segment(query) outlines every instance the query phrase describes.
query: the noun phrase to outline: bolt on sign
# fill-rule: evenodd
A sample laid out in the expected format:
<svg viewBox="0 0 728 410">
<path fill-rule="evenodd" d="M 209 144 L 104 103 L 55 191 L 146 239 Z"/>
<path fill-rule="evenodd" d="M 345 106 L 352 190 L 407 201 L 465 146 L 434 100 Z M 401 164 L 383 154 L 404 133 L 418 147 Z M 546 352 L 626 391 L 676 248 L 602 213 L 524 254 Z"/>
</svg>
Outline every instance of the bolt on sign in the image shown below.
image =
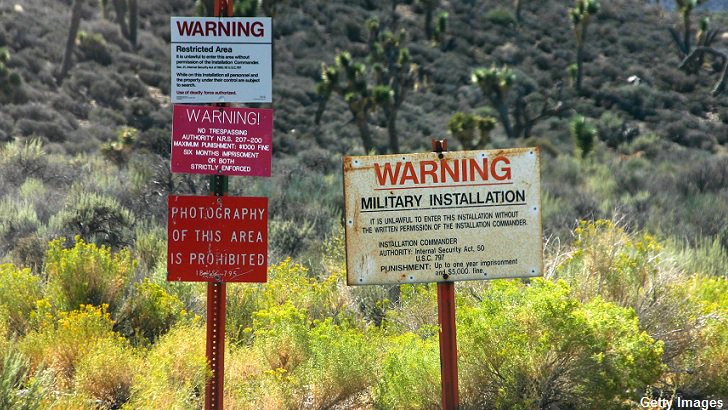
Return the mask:
<svg viewBox="0 0 728 410">
<path fill-rule="evenodd" d="M 232 18 L 204 17 L 171 17 L 170 23 L 171 37 L 171 103 L 227 103 L 272 102 L 272 25 L 271 18 Z"/>
<path fill-rule="evenodd" d="M 344 186 L 346 226 L 347 281 L 349 285 L 386 284 L 475 280 L 541 276 L 543 271 L 540 181 L 540 153 L 538 148 L 520 148 L 490 151 L 466 151 L 396 155 L 344 157 Z"/>
<path fill-rule="evenodd" d="M 181 196 L 169 195 L 168 200 L 168 281 L 227 282 L 266 282 L 267 274 L 267 239 L 268 197 L 192 196 Z"/>
<path fill-rule="evenodd" d="M 246 176 L 270 176 L 272 156 L 273 109 L 260 109 L 180 105 L 175 105 L 173 112 L 171 165 L 172 172 L 179 173 L 212 174 Z"/>
</svg>

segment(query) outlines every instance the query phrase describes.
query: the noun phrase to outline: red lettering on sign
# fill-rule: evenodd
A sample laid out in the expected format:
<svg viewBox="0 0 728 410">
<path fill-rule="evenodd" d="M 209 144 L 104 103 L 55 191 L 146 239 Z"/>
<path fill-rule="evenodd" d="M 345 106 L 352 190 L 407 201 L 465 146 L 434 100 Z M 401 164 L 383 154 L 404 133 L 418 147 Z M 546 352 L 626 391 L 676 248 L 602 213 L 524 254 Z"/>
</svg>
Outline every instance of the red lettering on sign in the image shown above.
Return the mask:
<svg viewBox="0 0 728 410">
<path fill-rule="evenodd" d="M 375 163 L 374 167 L 377 183 L 381 186 L 416 185 L 437 184 L 489 181 L 491 178 L 497 181 L 511 180 L 512 176 L 509 159 L 504 156 L 498 156 L 489 161 L 488 157 L 479 159 L 467 158 L 450 161 L 445 160 L 439 161 L 421 161 L 418 168 L 411 162 L 402 162 L 398 161 L 393 164 L 389 162 L 383 164 Z"/>
<path fill-rule="evenodd" d="M 182 36 L 215 36 L 252 37 L 265 37 L 265 29 L 262 21 L 228 21 L 222 19 L 215 21 L 205 21 L 204 27 L 201 21 L 180 20 L 176 22 L 178 34 Z"/>
<path fill-rule="evenodd" d="M 168 281 L 237 282 L 266 282 L 267 272 L 267 197 L 168 196 Z"/>
</svg>

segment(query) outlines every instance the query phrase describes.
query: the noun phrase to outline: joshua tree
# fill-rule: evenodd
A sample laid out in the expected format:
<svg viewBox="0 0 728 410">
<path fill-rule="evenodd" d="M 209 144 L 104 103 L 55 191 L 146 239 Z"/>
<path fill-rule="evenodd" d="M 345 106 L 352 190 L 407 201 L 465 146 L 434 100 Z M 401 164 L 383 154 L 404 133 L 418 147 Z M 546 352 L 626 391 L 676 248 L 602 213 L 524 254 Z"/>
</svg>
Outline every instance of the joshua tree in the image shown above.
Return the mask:
<svg viewBox="0 0 728 410">
<path fill-rule="evenodd" d="M 570 124 L 570 132 L 576 146 L 580 149 L 582 158 L 584 158 L 592 151 L 597 132 L 595 127 L 589 123 L 585 117 L 579 115 L 573 118 Z"/>
<path fill-rule="evenodd" d="M 721 69 L 721 73 L 719 78 L 711 91 L 711 95 L 717 95 L 724 91 L 728 73 L 728 54 L 710 47 L 697 47 L 689 54 L 685 58 L 678 67 L 689 72 L 694 72 L 696 67 L 701 66 L 706 54 L 711 56 L 720 60 Z"/>
<path fill-rule="evenodd" d="M 81 17 L 81 9 L 83 5 L 83 0 L 74 0 L 71 11 L 71 18 L 67 40 L 63 59 L 60 70 L 57 73 L 56 79 L 59 84 L 63 82 L 69 71 L 72 65 L 73 52 L 76 44 L 76 37 L 79 29 Z"/>
<path fill-rule="evenodd" d="M 443 11 L 437 14 L 436 24 L 433 35 L 433 44 L 438 44 L 439 43 L 442 50 L 445 51 L 447 47 L 446 42 L 446 36 L 447 24 L 449 17 L 449 13 Z"/>
<path fill-rule="evenodd" d="M 498 117 L 508 138 L 512 138 L 516 137 L 512 128 L 507 103 L 507 96 L 516 78 L 512 71 L 508 67 L 498 68 L 493 65 L 490 69 L 483 68 L 479 68 L 474 71 L 471 76 L 471 81 L 479 86 L 483 93 L 489 100 L 498 113 Z"/>
<path fill-rule="evenodd" d="M 375 107 L 373 92 L 368 84 L 366 65 L 354 62 L 349 52 L 342 52 L 336 57 L 334 66 L 328 66 L 323 62 L 321 72 L 321 79 L 317 86 L 316 90 L 320 97 L 319 106 L 315 118 L 315 123 L 319 124 L 329 98 L 334 93 L 341 95 L 349 109 L 359 130 L 364 149 L 368 153 L 374 149 L 374 144 L 369 127 L 369 120 L 371 112 Z"/>
<path fill-rule="evenodd" d="M 450 119 L 448 123 L 448 132 L 457 139 L 463 146 L 467 150 L 483 149 L 490 140 L 490 131 L 495 127 L 496 119 L 490 115 L 483 116 L 476 114 L 471 114 L 460 112 L 456 112 Z"/>
<path fill-rule="evenodd" d="M 675 0 L 676 7 L 683 21 L 683 27 L 682 40 L 675 29 L 671 28 L 669 30 L 682 56 L 685 56 L 689 54 L 691 50 L 690 42 L 691 22 L 691 16 L 692 12 L 696 7 L 705 2 L 705 0 Z"/>
<path fill-rule="evenodd" d="M 425 22 L 424 29 L 427 40 L 431 40 L 433 36 L 433 30 L 432 23 L 434 10 L 436 9 L 439 4 L 439 0 L 418 0 L 424 9 L 425 13 Z"/>
<path fill-rule="evenodd" d="M 113 0 L 113 4 L 116 15 L 116 20 L 122 34 L 131 44 L 135 48 L 137 44 L 138 30 L 138 4 L 137 0 Z"/>
<path fill-rule="evenodd" d="M 17 73 L 9 69 L 6 64 L 10 59 L 10 53 L 6 47 L 0 47 L 0 104 L 9 101 L 17 102 L 17 100 L 21 99 L 23 95 L 21 87 L 22 85 L 22 77 Z"/>
<path fill-rule="evenodd" d="M 403 29 L 397 35 L 388 30 L 381 32 L 379 22 L 376 18 L 368 21 L 370 55 L 367 58 L 372 70 L 368 70 L 364 64 L 353 62 L 350 52 L 342 52 L 336 58 L 335 66 L 322 65 L 321 79 L 317 86 L 317 92 L 321 98 L 315 120 L 318 125 L 332 92 L 342 96 L 347 104 L 359 129 L 364 147 L 368 153 L 375 147 L 368 123 L 372 112 L 380 107 L 386 123 L 389 139 L 388 145 L 391 153 L 399 153 L 399 143 L 396 122 L 398 113 L 409 91 L 416 88 L 419 84 L 418 80 L 420 73 L 418 66 L 412 63 L 409 51 L 403 44 L 407 35 Z"/>
<path fill-rule="evenodd" d="M 519 25 L 521 21 L 521 13 L 523 4 L 523 0 L 513 0 L 514 6 L 514 12 L 516 20 L 516 21 Z"/>
<path fill-rule="evenodd" d="M 398 133 L 396 127 L 396 121 L 398 113 L 409 91 L 416 88 L 418 84 L 419 67 L 411 62 L 409 50 L 402 45 L 406 38 L 406 33 L 403 29 L 396 35 L 389 31 L 380 32 L 379 20 L 373 19 L 368 22 L 370 37 L 369 44 L 371 53 L 369 57 L 374 74 L 375 86 L 373 92 L 374 101 L 382 110 L 386 121 L 389 139 L 389 152 L 394 153 L 399 153 Z"/>
<path fill-rule="evenodd" d="M 576 0 L 575 8 L 569 8 L 569 14 L 572 22 L 576 43 L 576 67 L 572 70 L 574 73 L 574 86 L 577 91 L 581 91 L 582 80 L 583 76 L 583 69 L 584 47 L 586 40 L 586 32 L 592 16 L 596 14 L 600 8 L 599 0 Z"/>
</svg>

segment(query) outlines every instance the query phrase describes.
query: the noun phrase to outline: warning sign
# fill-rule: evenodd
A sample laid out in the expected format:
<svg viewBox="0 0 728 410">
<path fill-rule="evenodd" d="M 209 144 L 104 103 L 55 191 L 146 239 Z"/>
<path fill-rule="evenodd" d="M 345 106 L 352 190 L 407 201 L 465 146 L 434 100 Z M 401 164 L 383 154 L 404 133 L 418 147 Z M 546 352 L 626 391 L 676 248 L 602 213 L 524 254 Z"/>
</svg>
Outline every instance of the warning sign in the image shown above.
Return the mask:
<svg viewBox="0 0 728 410">
<path fill-rule="evenodd" d="M 233 282 L 266 282 L 267 272 L 267 225 L 268 215 L 267 198 L 263 197 L 193 196 L 168 196 L 168 281 Z"/>
<path fill-rule="evenodd" d="M 173 116 L 171 166 L 172 172 L 181 173 L 211 174 L 245 176 L 271 176 L 273 117 L 273 109 L 257 109 L 203 106 L 175 105 Z"/>
<path fill-rule="evenodd" d="M 171 98 L 173 103 L 213 103 L 272 102 L 272 47 L 271 18 L 263 18 L 171 17 Z"/>
<path fill-rule="evenodd" d="M 344 163 L 347 271 L 349 285 L 453 281 L 542 276 L 542 239 L 539 152 L 538 147 L 494 151 L 471 151 L 356 157 L 345 157 Z"/>
</svg>

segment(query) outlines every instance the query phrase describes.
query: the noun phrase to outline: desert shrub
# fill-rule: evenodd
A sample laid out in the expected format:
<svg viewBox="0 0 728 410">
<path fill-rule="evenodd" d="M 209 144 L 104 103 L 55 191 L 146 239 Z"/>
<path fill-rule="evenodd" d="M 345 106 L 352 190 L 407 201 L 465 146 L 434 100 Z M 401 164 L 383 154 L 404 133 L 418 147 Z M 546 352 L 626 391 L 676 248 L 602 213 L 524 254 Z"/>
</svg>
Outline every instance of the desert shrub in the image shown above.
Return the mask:
<svg viewBox="0 0 728 410">
<path fill-rule="evenodd" d="M 41 142 L 37 139 L 33 139 L 28 141 L 16 141 L 3 145 L 0 149 L 0 172 L 2 176 L 2 180 L 9 185 L 15 187 L 19 186 L 29 177 L 43 178 L 48 168 L 48 157 L 43 150 Z"/>
<path fill-rule="evenodd" d="M 160 336 L 168 331 L 177 321 L 186 316 L 183 303 L 176 297 L 167 293 L 162 287 L 145 278 L 142 282 L 135 284 L 131 293 L 127 298 L 118 315 L 118 324 L 116 328 L 119 332 L 134 341 L 147 341 L 152 343 Z"/>
<path fill-rule="evenodd" d="M 628 126 L 626 121 L 623 120 L 620 116 L 609 111 L 605 111 L 597 121 L 595 125 L 599 139 L 605 142 L 610 148 L 615 148 L 624 143 L 628 143 L 639 134 L 639 130 Z"/>
<path fill-rule="evenodd" d="M 388 286 L 373 285 L 371 286 L 358 286 L 352 289 L 351 293 L 352 297 L 352 302 L 359 314 L 367 321 L 377 326 L 381 326 L 384 322 L 387 313 L 394 305 L 390 297 L 389 291 L 392 287 Z"/>
<path fill-rule="evenodd" d="M 301 368 L 302 376 L 307 382 L 312 402 L 313 408 L 329 408 L 372 386 L 378 378 L 377 369 L 379 355 L 379 348 L 372 336 L 361 330 L 344 325 L 336 325 L 330 318 L 322 321 L 314 321 L 314 326 L 310 332 L 310 357 Z"/>
<path fill-rule="evenodd" d="M 640 120 L 644 120 L 647 116 L 654 115 L 657 108 L 662 108 L 662 98 L 659 93 L 649 86 L 643 85 L 636 86 L 630 85 L 624 85 L 611 90 L 606 95 L 605 99 L 615 104 L 616 106 L 636 119 Z"/>
<path fill-rule="evenodd" d="M 126 125 L 126 120 L 122 113 L 117 110 L 96 106 L 89 111 L 89 121 L 90 121 L 98 125 L 104 125 L 110 128 L 117 129 L 117 127 L 124 126 Z"/>
<path fill-rule="evenodd" d="M 92 398 L 101 408 L 118 408 L 129 399 L 134 376 L 142 366 L 142 361 L 126 340 L 117 338 L 107 338 L 99 341 L 88 353 L 78 360 L 75 373 L 75 391 L 80 394 Z"/>
<path fill-rule="evenodd" d="M 19 103 L 25 100 L 25 94 L 22 87 L 23 83 L 22 77 L 18 73 L 11 70 L 6 65 L 10 59 L 10 54 L 7 47 L 2 46 L 0 49 L 0 103 Z"/>
<path fill-rule="evenodd" d="M 258 323 L 266 316 L 269 309 L 278 309 L 281 305 L 290 304 L 292 309 L 300 311 L 307 320 L 332 318 L 338 323 L 352 318 L 348 305 L 348 293 L 342 289 L 343 271 L 335 269 L 324 273 L 317 280 L 306 267 L 287 258 L 278 264 L 269 267 L 267 284 L 261 285 L 248 285 L 240 287 L 230 287 L 228 291 L 228 322 L 226 330 L 233 343 L 247 343 L 251 341 L 250 328 L 254 328 L 255 318 L 259 316 Z M 283 312 L 274 311 L 273 317 Z"/>
<path fill-rule="evenodd" d="M 718 192 L 728 187 L 728 169 L 725 165 L 728 160 L 728 157 L 720 155 L 699 156 L 694 160 L 687 163 L 685 168 L 681 170 L 680 175 L 676 178 L 676 182 L 683 195 L 688 196 L 710 192 Z"/>
<path fill-rule="evenodd" d="M 6 307 L 8 315 L 8 324 L 11 334 L 20 335 L 25 334 L 28 329 L 28 321 L 31 313 L 35 308 L 36 302 L 42 298 L 43 286 L 39 277 L 35 275 L 28 269 L 20 269 L 11 264 L 0 264 L 0 307 Z"/>
<path fill-rule="evenodd" d="M 662 153 L 671 145 L 657 134 L 653 133 L 650 133 L 639 136 L 626 146 L 626 152 L 631 153 L 643 153 L 646 158 L 651 159 L 659 158 Z"/>
<path fill-rule="evenodd" d="M 41 408 L 47 408 L 50 403 L 47 403 L 50 390 L 51 378 L 49 373 L 38 370 L 35 374 L 31 374 L 28 361 L 26 357 L 16 351 L 12 351 L 5 355 L 0 356 L 0 400 L 0 408 L 4 409 L 27 410 L 33 410 Z"/>
<path fill-rule="evenodd" d="M 723 398 L 728 396 L 728 372 L 723 365 L 728 358 L 728 283 L 724 278 L 710 277 L 702 275 L 695 275 L 681 288 L 684 303 L 691 305 L 695 314 L 701 315 L 704 321 L 699 332 L 699 336 L 694 342 L 691 347 L 673 361 L 670 373 L 666 376 L 662 386 L 663 395 L 670 394 L 676 394 L 688 398 Z"/>
<path fill-rule="evenodd" d="M 707 237 L 697 238 L 694 247 L 684 241 L 674 237 L 670 237 L 666 242 L 665 246 L 668 251 L 676 256 L 679 265 L 687 272 L 691 274 L 696 273 L 708 276 L 728 277 L 728 251 L 723 246 L 718 238 L 712 238 Z"/>
<path fill-rule="evenodd" d="M 35 210 L 39 220 L 43 223 L 47 223 L 55 210 L 51 203 L 54 198 L 57 194 L 53 192 L 52 187 L 48 186 L 41 180 L 36 178 L 31 177 L 26 179 L 18 189 L 18 195 L 19 199 L 26 202 Z"/>
<path fill-rule="evenodd" d="M 388 332 L 393 332 L 394 334 L 407 333 L 413 333 L 425 338 L 436 336 L 439 328 L 437 322 L 437 299 L 436 286 L 433 284 L 426 284 L 422 285 L 400 285 L 400 298 L 399 303 L 386 313 L 384 325 Z"/>
<path fill-rule="evenodd" d="M 139 262 L 143 272 L 152 272 L 158 266 L 163 263 L 167 256 L 167 233 L 163 226 L 155 225 L 151 226 L 137 226 L 135 232 L 134 253 Z"/>
<path fill-rule="evenodd" d="M 135 127 L 122 126 L 116 132 L 116 141 L 106 143 L 101 146 L 101 152 L 104 157 L 119 167 L 125 167 L 132 152 L 133 145 L 138 137 L 138 131 Z"/>
<path fill-rule="evenodd" d="M 546 408 L 555 404 L 575 409 L 608 408 L 622 408 L 625 400 L 634 399 L 631 392 L 657 380 L 663 370 L 661 362 L 662 345 L 641 330 L 633 310 L 622 308 L 598 298 L 583 304 L 570 295 L 570 288 L 566 283 L 537 279 L 526 285 L 517 281 L 493 281 L 481 296 L 483 301 L 473 307 L 462 307 L 458 313 L 458 326 L 460 343 L 462 382 L 461 387 L 463 408 L 482 408 L 509 409 Z"/>
<path fill-rule="evenodd" d="M 88 90 L 89 96 L 91 98 L 103 106 L 116 110 L 123 108 L 121 97 L 125 94 L 122 86 L 115 81 L 106 78 L 104 81 L 96 81 L 91 84 Z"/>
<path fill-rule="evenodd" d="M 9 322 L 10 320 L 10 315 L 8 309 L 4 305 L 0 305 L 0 361 L 1 363 L 10 352 L 11 350 L 11 342 L 15 342 L 14 338 L 10 330 Z"/>
<path fill-rule="evenodd" d="M 250 379 L 241 386 L 236 386 L 235 390 L 228 393 L 228 397 L 224 399 L 225 405 L 232 408 L 249 410 L 264 409 L 287 409 L 291 410 L 300 408 L 308 399 L 299 379 L 282 369 L 276 370 L 267 370 L 256 377 Z"/>
<path fill-rule="evenodd" d="M 576 237 L 573 252 L 568 260 L 557 270 L 556 277 L 565 279 L 572 285 L 573 293 L 581 300 L 589 300 L 598 295 L 622 305 L 638 308 L 644 291 L 654 289 L 656 280 L 663 281 L 668 278 L 659 277 L 668 272 L 661 272 L 657 261 L 661 247 L 654 238 L 646 234 L 638 238 L 633 238 L 622 228 L 607 219 L 593 222 L 582 221 L 574 232 Z"/>
<path fill-rule="evenodd" d="M 655 238 L 647 234 L 638 235 L 629 233 L 612 221 L 598 220 L 594 222 L 581 222 L 574 232 L 576 239 L 567 259 L 556 268 L 553 276 L 565 279 L 571 286 L 572 294 L 580 300 L 586 301 L 599 297 L 622 306 L 634 309 L 640 321 L 640 325 L 653 337 L 664 343 L 664 360 L 669 364 L 672 360 L 691 348 L 698 336 L 702 316 L 697 314 L 691 306 L 685 304 L 682 288 L 686 278 L 675 265 L 674 261 Z"/>
<path fill-rule="evenodd" d="M 253 346 L 262 354 L 270 370 L 281 369 L 289 374 L 306 360 L 310 356 L 309 322 L 304 311 L 295 307 L 290 301 L 278 306 L 272 306 L 267 309 L 258 311 L 253 314 L 253 330 L 255 337 Z"/>
<path fill-rule="evenodd" d="M 126 249 L 114 253 L 106 246 L 98 247 L 92 243 L 87 243 L 77 236 L 74 245 L 69 248 L 65 248 L 65 239 L 57 239 L 50 242 L 47 254 L 45 272 L 48 277 L 48 295 L 58 308 L 72 310 L 82 305 L 90 304 L 98 306 L 106 303 L 112 312 L 119 308 L 126 286 L 131 279 L 137 263 L 132 257 L 130 251 Z"/>
<path fill-rule="evenodd" d="M 512 13 L 508 9 L 502 8 L 493 8 L 488 11 L 484 16 L 487 21 L 495 25 L 505 26 L 509 26 L 514 25 L 517 23 L 515 18 Z"/>
<path fill-rule="evenodd" d="M 688 196 L 681 202 L 680 206 L 670 210 L 676 220 L 682 222 L 678 225 L 665 223 L 665 221 L 661 221 L 660 227 L 673 235 L 687 238 L 716 237 L 722 241 L 723 246 L 728 247 L 728 221 L 725 217 L 728 208 L 725 194 L 708 192 L 708 193 L 695 194 Z"/>
<path fill-rule="evenodd" d="M 50 228 L 59 234 L 72 235 L 78 235 L 86 241 L 109 246 L 116 249 L 131 244 L 135 219 L 129 210 L 121 206 L 116 199 L 110 196 L 93 192 L 78 192 L 68 196 L 63 207 L 49 222 Z"/>
<path fill-rule="evenodd" d="M 97 307 L 89 305 L 81 305 L 78 310 L 67 312 L 60 312 L 57 316 L 49 315 L 47 302 L 41 301 L 43 312 L 39 315 L 37 328 L 28 333 L 19 344 L 20 351 L 29 357 L 32 368 L 37 369 L 43 366 L 47 366 L 55 372 L 57 382 L 64 388 L 70 388 L 79 361 L 92 351 L 101 340 L 116 340 L 120 337 L 112 331 L 113 323 L 105 306 Z"/>
<path fill-rule="evenodd" d="M 43 234 L 32 234 L 18 239 L 10 255 L 13 262 L 18 266 L 24 266 L 29 268 L 32 272 L 41 273 L 45 257 L 48 241 Z"/>
<path fill-rule="evenodd" d="M 252 340 L 252 335 L 250 331 L 253 325 L 253 313 L 262 308 L 263 291 L 260 287 L 252 284 L 244 286 L 231 286 L 227 287 L 227 302 L 226 311 L 227 315 L 226 324 L 226 334 L 230 343 L 234 345 L 243 344 L 249 344 Z"/>
<path fill-rule="evenodd" d="M 381 361 L 381 377 L 373 388 L 374 403 L 377 408 L 400 409 L 411 409 L 438 408 L 440 403 L 440 372 L 438 343 L 436 339 L 422 339 L 410 332 L 387 339 L 385 343 L 384 356 Z"/>
<path fill-rule="evenodd" d="M 106 42 L 101 34 L 95 33 L 89 33 L 82 31 L 77 34 L 77 50 L 80 55 L 80 60 L 89 60 L 97 62 L 103 66 L 109 66 L 112 62 L 112 56 L 108 49 Z"/>
<path fill-rule="evenodd" d="M 42 138 L 51 142 L 61 142 L 65 141 L 70 130 L 64 128 L 57 122 L 37 120 L 32 120 L 21 118 L 16 123 L 15 129 L 17 133 L 24 136 Z"/>
<path fill-rule="evenodd" d="M 38 231 L 41 226 L 41 224 L 35 211 L 32 206 L 24 201 L 19 201 L 15 198 L 9 197 L 0 201 L 0 240 L 2 240 L 2 244 L 0 244 L 0 251 L 6 252 L 10 251 L 20 238 L 25 237 Z"/>
<path fill-rule="evenodd" d="M 149 99 L 140 97 L 135 97 L 130 99 L 125 103 L 124 112 L 128 124 L 141 130 L 145 130 L 154 127 L 163 127 L 172 120 L 158 115 L 157 110 L 158 109 L 157 104 Z"/>
<path fill-rule="evenodd" d="M 306 240 L 312 236 L 314 226 L 308 221 L 295 221 L 287 220 L 273 219 L 269 221 L 269 229 L 268 236 L 270 249 L 280 255 L 295 257 L 306 247 L 307 242 Z"/>
<path fill-rule="evenodd" d="M 204 327 L 194 323 L 185 323 L 174 327 L 167 333 L 159 338 L 143 358 L 145 364 L 136 375 L 132 386 L 130 398 L 124 407 L 129 409 L 144 408 L 168 408 L 173 409 L 202 408 L 206 381 L 211 375 L 207 365 L 207 360 L 205 354 L 205 331 Z"/>
</svg>

